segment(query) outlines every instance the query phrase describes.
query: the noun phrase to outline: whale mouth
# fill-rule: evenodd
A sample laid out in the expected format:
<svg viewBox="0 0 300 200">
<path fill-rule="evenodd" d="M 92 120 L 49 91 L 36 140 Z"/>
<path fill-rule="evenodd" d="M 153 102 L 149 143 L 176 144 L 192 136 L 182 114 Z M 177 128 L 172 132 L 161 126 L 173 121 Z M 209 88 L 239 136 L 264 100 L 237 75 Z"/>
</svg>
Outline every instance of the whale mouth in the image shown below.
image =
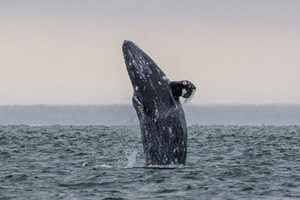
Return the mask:
<svg viewBox="0 0 300 200">
<path fill-rule="evenodd" d="M 140 104 L 145 105 L 147 110 L 151 110 L 154 114 L 157 109 L 166 109 L 170 105 L 175 105 L 175 101 L 171 92 L 169 84 L 169 80 L 164 73 L 156 63 L 152 60 L 150 56 L 131 41 L 125 40 L 122 47 L 123 54 L 127 70 L 134 92 L 134 96 L 138 97 Z"/>
<path fill-rule="evenodd" d="M 141 80 L 145 80 L 146 78 L 145 74 L 146 76 L 145 70 L 148 70 L 149 72 L 149 67 L 147 67 L 148 60 L 146 57 L 144 52 L 131 41 L 125 40 L 122 47 L 124 58 L 127 68 L 130 78 L 133 81 Z"/>
<path fill-rule="evenodd" d="M 164 75 L 164 74 L 154 61 L 146 53 L 133 42 L 128 40 L 123 41 L 122 49 L 126 66 L 129 71 L 133 70 L 141 75 L 143 74 L 149 77 L 153 74 L 160 74 Z"/>
<path fill-rule="evenodd" d="M 146 64 L 147 61 L 146 60 L 148 59 L 143 51 L 131 41 L 125 40 L 122 47 L 124 57 L 126 65 L 129 67 L 140 67 L 139 63 L 140 64 Z"/>
<path fill-rule="evenodd" d="M 136 86 L 141 87 L 141 85 L 145 86 L 146 85 L 152 85 L 161 84 L 164 82 L 168 82 L 166 81 L 162 81 L 161 78 L 166 77 L 165 75 L 152 59 L 141 49 L 133 42 L 128 40 L 123 41 L 122 49 L 123 53 L 125 62 L 129 76 L 131 80 L 133 87 L 136 88 Z"/>
<path fill-rule="evenodd" d="M 125 61 L 125 62 L 129 62 L 134 59 L 134 53 L 136 52 L 137 48 L 137 46 L 131 41 L 126 40 L 123 42 L 122 49 L 123 53 Z"/>
</svg>

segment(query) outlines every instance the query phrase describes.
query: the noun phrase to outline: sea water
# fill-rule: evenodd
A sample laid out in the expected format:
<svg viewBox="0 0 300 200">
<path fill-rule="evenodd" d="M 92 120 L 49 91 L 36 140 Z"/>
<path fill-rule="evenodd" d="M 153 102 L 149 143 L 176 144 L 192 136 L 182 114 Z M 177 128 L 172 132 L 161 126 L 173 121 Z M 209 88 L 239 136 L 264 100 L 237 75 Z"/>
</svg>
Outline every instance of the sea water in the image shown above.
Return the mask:
<svg viewBox="0 0 300 200">
<path fill-rule="evenodd" d="M 143 199 L 147 200 L 170 199 L 282 199 L 300 199 L 300 126 L 229 126 L 188 126 L 188 147 L 187 164 L 183 166 L 174 166 L 162 169 L 145 167 L 141 142 L 139 126 L 64 126 L 58 125 L 44 126 L 6 125 L 0 127 L 0 199 L 46 199 L 52 200 L 59 199 L 74 200 L 101 199 L 105 200 L 120 199 Z"/>
</svg>

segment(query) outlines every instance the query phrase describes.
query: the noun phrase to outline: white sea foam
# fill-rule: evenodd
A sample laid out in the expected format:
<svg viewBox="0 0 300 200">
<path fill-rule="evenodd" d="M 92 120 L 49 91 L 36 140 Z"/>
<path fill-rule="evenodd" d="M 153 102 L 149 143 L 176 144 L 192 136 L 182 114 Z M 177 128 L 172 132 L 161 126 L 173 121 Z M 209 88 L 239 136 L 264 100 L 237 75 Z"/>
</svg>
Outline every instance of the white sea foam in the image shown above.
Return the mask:
<svg viewBox="0 0 300 200">
<path fill-rule="evenodd" d="M 183 165 L 179 165 L 172 164 L 168 165 L 148 165 L 144 168 L 150 168 L 165 169 L 171 169 L 182 168 L 186 167 Z"/>
<path fill-rule="evenodd" d="M 102 164 L 98 167 L 103 168 L 112 168 L 112 166 L 110 165 L 104 164 Z"/>
<path fill-rule="evenodd" d="M 127 163 L 128 161 L 126 168 L 130 168 L 134 167 L 136 163 L 137 151 L 135 148 L 133 151 L 128 154 L 127 159 Z"/>
</svg>

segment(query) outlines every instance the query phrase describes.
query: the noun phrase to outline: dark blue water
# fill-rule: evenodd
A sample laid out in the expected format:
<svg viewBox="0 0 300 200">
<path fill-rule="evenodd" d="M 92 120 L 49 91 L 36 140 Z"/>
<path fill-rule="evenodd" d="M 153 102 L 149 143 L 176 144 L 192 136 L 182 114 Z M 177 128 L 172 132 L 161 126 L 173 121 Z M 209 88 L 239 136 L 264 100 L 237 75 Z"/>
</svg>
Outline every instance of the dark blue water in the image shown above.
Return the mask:
<svg viewBox="0 0 300 200">
<path fill-rule="evenodd" d="M 0 126 L 0 199 L 81 199 L 174 199 L 300 199 L 300 126 L 189 126 L 189 135 L 188 158 L 186 166 L 177 166 L 173 169 L 152 169 L 143 167 L 143 157 L 140 139 L 139 128 L 135 126 L 116 127 L 92 126 Z"/>
</svg>

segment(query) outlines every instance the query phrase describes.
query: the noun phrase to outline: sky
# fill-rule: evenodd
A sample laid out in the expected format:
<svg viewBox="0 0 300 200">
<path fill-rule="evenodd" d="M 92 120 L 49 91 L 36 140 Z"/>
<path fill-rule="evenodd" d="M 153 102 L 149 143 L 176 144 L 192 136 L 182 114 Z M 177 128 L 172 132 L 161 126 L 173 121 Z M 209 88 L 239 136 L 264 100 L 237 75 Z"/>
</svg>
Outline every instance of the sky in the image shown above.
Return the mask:
<svg viewBox="0 0 300 200">
<path fill-rule="evenodd" d="M 0 0 L 0 105 L 65 104 L 131 104 L 132 87 L 128 77 L 121 49 L 123 40 L 132 40 L 150 55 L 171 80 L 191 80 L 198 88 L 192 104 L 300 104 L 300 1 L 292 0 L 255 0 L 249 1 L 229 0 L 225 1 L 217 0 L 204 1 L 200 0 L 181 1 L 173 0 L 128 0 L 124 1 L 114 0 L 26 0 Z"/>
</svg>

